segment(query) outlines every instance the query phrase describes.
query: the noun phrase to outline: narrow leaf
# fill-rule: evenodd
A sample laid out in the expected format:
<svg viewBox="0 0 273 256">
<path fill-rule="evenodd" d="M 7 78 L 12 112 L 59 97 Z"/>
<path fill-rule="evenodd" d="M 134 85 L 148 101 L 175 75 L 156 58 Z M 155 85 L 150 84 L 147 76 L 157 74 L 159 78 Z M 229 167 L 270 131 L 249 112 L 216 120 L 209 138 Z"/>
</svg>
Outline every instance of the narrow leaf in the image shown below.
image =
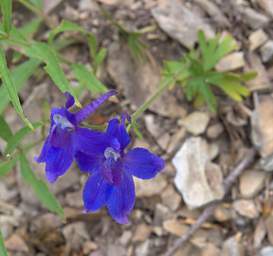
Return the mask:
<svg viewBox="0 0 273 256">
<path fill-rule="evenodd" d="M 9 173 L 12 169 L 13 167 L 16 163 L 17 159 L 10 159 L 12 160 L 1 161 L 0 164 L 0 177 L 2 177 Z"/>
<path fill-rule="evenodd" d="M 92 94 L 94 93 L 95 94 L 106 92 L 107 90 L 106 86 L 101 83 L 95 76 L 92 72 L 92 71 L 87 69 L 84 65 L 80 64 L 73 64 L 72 67 L 73 71 L 75 76 L 79 82 L 81 84 L 87 87 Z"/>
<path fill-rule="evenodd" d="M 17 92 L 19 93 L 25 84 L 26 82 L 30 77 L 37 69 L 40 63 L 41 62 L 35 59 L 31 59 L 29 60 L 28 60 L 16 67 L 10 72 L 12 80 Z M 2 113 L 9 102 L 8 92 L 3 85 L 1 85 L 0 90 L 0 100 L 1 98 L 0 105 L 0 113 Z"/>
<path fill-rule="evenodd" d="M 0 255 L 3 256 L 8 256 L 8 254 L 4 244 L 4 241 L 1 230 L 0 231 Z"/>
<path fill-rule="evenodd" d="M 21 154 L 19 158 L 20 162 L 20 164 L 21 174 L 23 179 L 27 184 L 31 186 L 38 199 L 41 201 L 42 205 L 48 209 L 49 210 L 57 214 L 62 218 L 64 217 L 64 213 L 63 209 L 60 204 L 56 198 L 49 190 L 45 182 L 42 180 L 36 177 L 36 176 L 32 170 L 28 161 L 25 155 Z"/>
<path fill-rule="evenodd" d="M 18 145 L 22 140 L 27 135 L 33 130 L 28 127 L 24 127 L 17 131 L 8 141 L 5 150 L 5 154 L 10 154 L 15 150 Z M 43 124 L 41 123 L 34 123 L 33 125 L 33 129 L 35 129 L 41 126 Z"/>
<path fill-rule="evenodd" d="M 16 88 L 13 82 L 9 71 L 7 65 L 4 51 L 0 47 L 0 73 L 4 86 L 8 93 L 9 98 L 13 105 L 16 111 L 24 123 L 32 129 L 33 128 L 31 124 L 28 120 L 24 115 L 23 110 L 20 103 Z"/>
<path fill-rule="evenodd" d="M 35 33 L 36 33 L 39 28 L 41 24 L 42 20 L 42 19 L 38 17 L 31 20 L 31 21 L 25 24 L 21 27 L 18 29 L 20 33 L 24 35 L 25 38 L 32 38 Z"/>
<path fill-rule="evenodd" d="M 9 33 L 11 29 L 12 19 L 12 0 L 1 0 L 0 3 L 1 10 L 3 18 L 3 23 L 4 31 L 7 33 Z"/>
<path fill-rule="evenodd" d="M 9 126 L 3 117 L 4 116 L 0 116 L 0 137 L 6 141 L 8 141 L 12 136 L 12 132 Z"/>
</svg>

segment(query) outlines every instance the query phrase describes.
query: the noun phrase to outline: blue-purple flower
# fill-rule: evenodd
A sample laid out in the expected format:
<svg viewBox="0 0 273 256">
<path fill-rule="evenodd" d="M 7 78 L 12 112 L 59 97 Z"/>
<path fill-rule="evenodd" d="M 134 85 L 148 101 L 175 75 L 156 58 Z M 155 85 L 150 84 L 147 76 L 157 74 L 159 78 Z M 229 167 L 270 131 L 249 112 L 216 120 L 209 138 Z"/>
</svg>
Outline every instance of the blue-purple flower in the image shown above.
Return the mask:
<svg viewBox="0 0 273 256">
<path fill-rule="evenodd" d="M 78 151 L 75 156 L 75 158 L 81 170 L 90 172 L 90 176 L 85 185 L 83 192 L 83 198 L 84 206 L 87 212 L 92 212 L 106 206 L 110 215 L 112 216 L 114 220 L 121 224 L 128 223 L 128 216 L 132 210 L 135 202 L 135 190 L 133 176 L 143 179 L 149 179 L 154 177 L 157 173 L 163 169 L 164 165 L 164 161 L 159 157 L 144 148 L 135 148 L 125 151 L 131 140 L 129 135 L 126 130 L 124 116 L 121 121 L 117 118 L 110 120 L 106 132 L 100 136 L 100 142 L 97 146 L 92 148 L 89 153 Z"/>
<path fill-rule="evenodd" d="M 115 94 L 115 91 L 109 91 L 74 114 L 68 110 L 74 105 L 74 98 L 68 93 L 66 93 L 67 100 L 65 106 L 60 108 L 53 108 L 51 111 L 51 116 L 50 118 L 51 122 L 49 134 L 46 139 L 39 157 L 35 160 L 40 163 L 45 162 L 46 166 L 45 168 L 46 172 L 46 176 L 49 182 L 54 182 L 57 178 L 65 173 L 71 165 L 77 151 L 85 152 L 89 153 L 92 148 L 96 148 L 102 139 L 102 133 L 93 131 L 87 128 L 83 128 L 79 126 L 81 122 L 87 118 L 92 113 L 105 101 L 111 96 Z"/>
</svg>

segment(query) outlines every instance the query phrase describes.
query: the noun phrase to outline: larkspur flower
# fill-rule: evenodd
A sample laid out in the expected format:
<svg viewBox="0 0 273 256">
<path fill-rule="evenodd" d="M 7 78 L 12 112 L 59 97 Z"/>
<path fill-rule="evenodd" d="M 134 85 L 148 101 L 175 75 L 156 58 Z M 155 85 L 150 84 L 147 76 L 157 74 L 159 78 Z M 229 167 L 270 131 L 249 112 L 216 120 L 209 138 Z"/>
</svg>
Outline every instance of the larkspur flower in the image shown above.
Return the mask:
<svg viewBox="0 0 273 256">
<path fill-rule="evenodd" d="M 85 152 L 89 152 L 93 144 L 100 143 L 101 133 L 93 131 L 87 128 L 80 127 L 80 123 L 84 120 L 100 106 L 104 102 L 111 96 L 115 94 L 115 91 L 109 91 L 75 113 L 70 112 L 69 109 L 75 104 L 73 96 L 66 92 L 65 94 L 67 98 L 65 107 L 51 109 L 51 123 L 49 133 L 46 139 L 39 157 L 35 159 L 39 163 L 45 162 L 46 166 L 45 169 L 47 178 L 49 182 L 54 182 L 57 178 L 65 173 L 71 165 L 77 151 Z"/>
<path fill-rule="evenodd" d="M 85 185 L 83 192 L 83 201 L 86 212 L 92 212 L 106 206 L 109 213 L 115 221 L 121 224 L 128 223 L 128 216 L 132 210 L 135 202 L 135 189 L 133 176 L 143 179 L 152 179 L 164 166 L 164 162 L 161 158 L 144 148 L 134 148 L 125 152 L 126 147 L 130 144 L 130 137 L 126 130 L 125 123 L 124 116 L 121 121 L 117 118 L 110 120 L 106 131 L 104 140 L 102 139 L 98 145 L 88 156 L 84 153 L 78 151 L 75 157 L 80 169 L 91 173 Z"/>
</svg>

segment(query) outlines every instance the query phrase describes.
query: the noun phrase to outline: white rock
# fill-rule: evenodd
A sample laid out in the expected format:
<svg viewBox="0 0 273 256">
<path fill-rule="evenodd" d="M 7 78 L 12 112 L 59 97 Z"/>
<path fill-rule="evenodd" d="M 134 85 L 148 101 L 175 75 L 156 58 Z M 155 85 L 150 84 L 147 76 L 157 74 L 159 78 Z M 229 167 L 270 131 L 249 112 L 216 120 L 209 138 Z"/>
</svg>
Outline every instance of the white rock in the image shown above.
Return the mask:
<svg viewBox="0 0 273 256">
<path fill-rule="evenodd" d="M 245 65 L 244 55 L 243 52 L 235 52 L 228 55 L 221 59 L 217 65 L 216 64 L 216 69 L 219 71 L 230 71 L 238 69 L 244 67 Z"/>
<path fill-rule="evenodd" d="M 219 123 L 212 125 L 208 127 L 207 132 L 207 134 L 208 138 L 212 139 L 216 139 L 217 138 L 223 133 L 224 129 L 223 125 Z"/>
<path fill-rule="evenodd" d="M 182 124 L 186 129 L 189 132 L 194 135 L 199 135 L 205 132 L 207 126 L 209 122 L 210 118 L 208 114 L 209 113 L 196 111 L 190 114 L 183 119 L 182 120 Z"/>
<path fill-rule="evenodd" d="M 261 29 L 260 29 L 258 30 L 257 30 L 250 34 L 249 39 L 250 50 L 252 50 L 252 51 L 258 48 L 265 43 L 268 39 L 268 37 L 266 33 Z"/>
<path fill-rule="evenodd" d="M 267 42 L 261 47 L 260 52 L 261 50 L 262 61 L 265 62 L 269 62 L 273 57 L 273 40 L 271 40 Z"/>
<path fill-rule="evenodd" d="M 259 256 L 272 256 L 273 254 L 273 246 L 268 246 L 263 248 L 262 248 L 260 252 Z"/>
<path fill-rule="evenodd" d="M 255 204 L 252 200 L 238 200 L 233 203 L 233 205 L 234 209 L 241 215 L 243 216 L 251 219 L 256 218 L 259 216 L 259 213 L 257 208 Z"/>
<path fill-rule="evenodd" d="M 181 193 L 186 204 L 191 208 L 195 208 L 200 207 L 212 201 L 223 198 L 224 192 L 222 182 L 222 174 L 219 166 L 215 165 L 210 162 L 209 147 L 206 141 L 199 137 L 193 137 L 186 140 L 186 141 L 177 153 L 173 159 L 173 163 L 177 171 L 175 179 L 175 184 L 177 188 Z"/>
</svg>

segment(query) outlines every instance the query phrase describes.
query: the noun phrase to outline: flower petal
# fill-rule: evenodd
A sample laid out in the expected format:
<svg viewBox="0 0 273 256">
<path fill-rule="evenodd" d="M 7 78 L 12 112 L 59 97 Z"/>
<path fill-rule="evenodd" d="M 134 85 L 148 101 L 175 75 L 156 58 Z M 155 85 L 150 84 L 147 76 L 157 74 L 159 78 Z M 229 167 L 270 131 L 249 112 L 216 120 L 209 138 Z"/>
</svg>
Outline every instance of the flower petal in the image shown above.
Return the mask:
<svg viewBox="0 0 273 256">
<path fill-rule="evenodd" d="M 119 119 L 117 118 L 113 118 L 115 119 L 110 120 L 108 124 L 107 130 L 106 132 L 108 136 L 117 138 L 120 144 L 122 150 L 127 147 L 127 146 L 130 142 L 130 137 L 126 130 L 126 128 L 124 122 L 120 123 Z"/>
<path fill-rule="evenodd" d="M 65 108 L 68 109 L 73 106 L 75 102 L 74 97 L 68 92 L 63 93 L 65 94 L 66 98 Z"/>
<path fill-rule="evenodd" d="M 45 162 L 46 160 L 47 155 L 50 148 L 51 147 L 49 141 L 49 137 L 47 137 L 44 143 L 43 147 L 39 156 L 34 158 L 36 159 L 35 160 L 39 163 Z"/>
<path fill-rule="evenodd" d="M 90 114 L 91 114 L 102 104 L 110 97 L 116 94 L 116 91 L 112 90 L 111 90 L 106 93 L 102 95 L 97 99 L 92 102 L 80 110 L 75 114 L 76 118 L 76 122 L 79 123 L 86 119 Z"/>
<path fill-rule="evenodd" d="M 131 150 L 124 156 L 123 161 L 123 166 L 126 171 L 135 176 L 142 179 L 149 179 L 154 177 L 157 173 L 163 169 L 165 164 L 163 159 L 152 153 L 146 149 L 144 148 L 135 148 Z"/>
<path fill-rule="evenodd" d="M 103 132 L 93 131 L 87 128 L 76 128 L 76 129 L 73 135 L 73 143 L 75 146 L 75 151 L 80 151 L 84 153 L 92 155 L 95 154 L 103 154 L 104 150 L 109 146 L 109 138 Z"/>
<path fill-rule="evenodd" d="M 62 148 L 60 148 L 50 147 L 47 153 L 46 160 L 46 176 L 49 182 L 55 182 L 57 178 L 65 173 L 71 165 L 73 161 L 73 152 L 72 147 Z"/>
<path fill-rule="evenodd" d="M 83 200 L 86 211 L 95 211 L 99 209 L 105 205 L 108 198 L 111 192 L 112 188 L 112 186 L 101 176 L 99 172 L 94 172 L 88 179 L 84 187 L 83 194 Z"/>
<path fill-rule="evenodd" d="M 81 171 L 85 171 L 92 172 L 98 170 L 100 165 L 103 160 L 103 155 L 96 154 L 95 152 L 92 154 L 86 154 L 82 152 L 78 151 L 75 155 L 75 159 L 79 168 Z"/>
<path fill-rule="evenodd" d="M 121 183 L 119 186 L 113 186 L 111 193 L 107 201 L 107 205 L 109 213 L 113 218 L 115 221 L 121 224 L 125 224 L 128 223 L 128 216 L 132 210 L 135 202 L 135 189 L 133 180 L 132 176 L 125 173 L 124 174 Z"/>
</svg>

